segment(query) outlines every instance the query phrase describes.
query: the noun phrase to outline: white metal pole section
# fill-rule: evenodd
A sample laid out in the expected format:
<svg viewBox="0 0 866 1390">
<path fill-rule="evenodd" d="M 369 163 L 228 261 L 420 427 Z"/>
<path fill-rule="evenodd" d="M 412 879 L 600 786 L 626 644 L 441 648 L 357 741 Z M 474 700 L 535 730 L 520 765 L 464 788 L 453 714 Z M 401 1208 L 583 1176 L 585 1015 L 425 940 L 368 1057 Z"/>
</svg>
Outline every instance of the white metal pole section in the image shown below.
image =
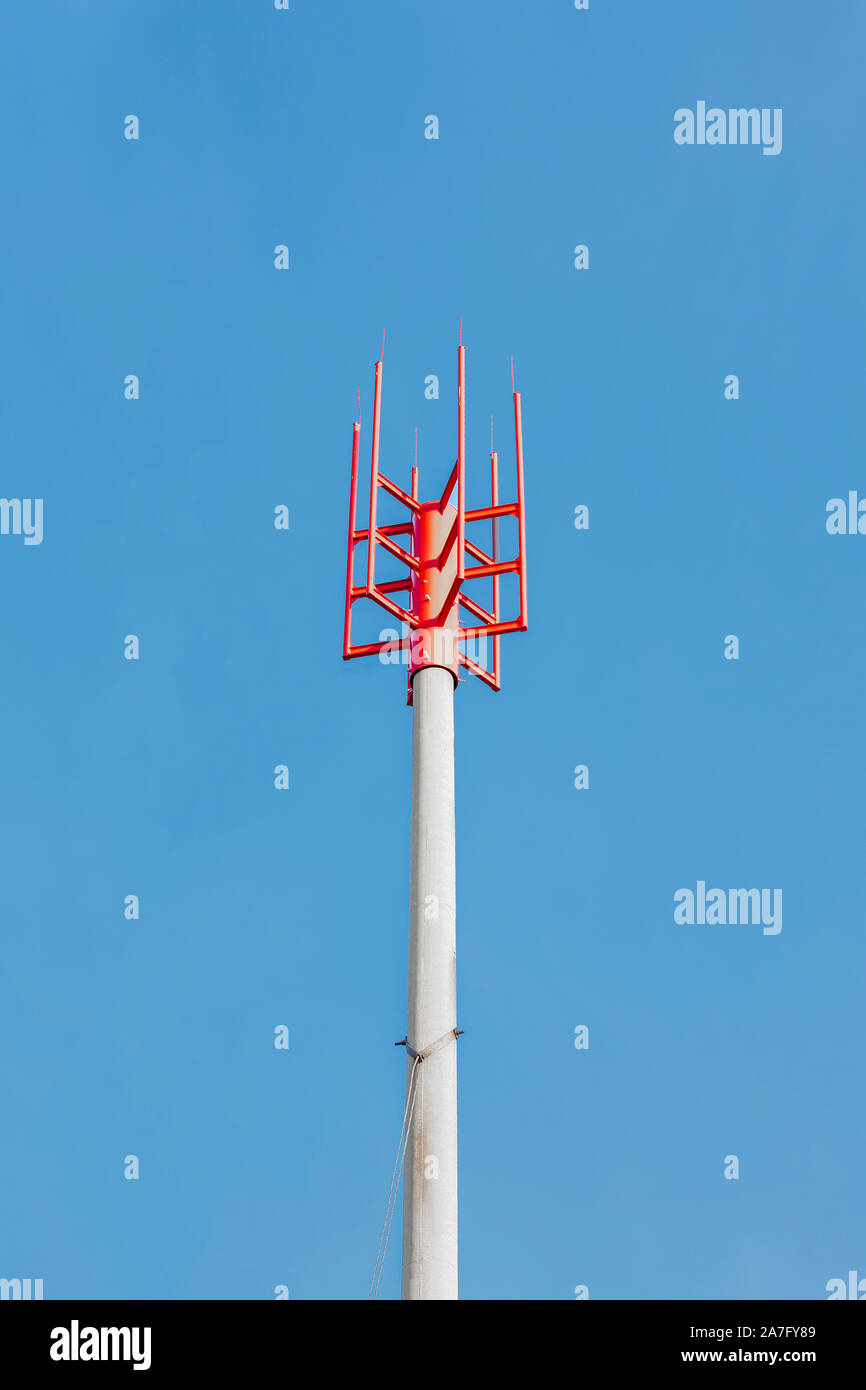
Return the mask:
<svg viewBox="0 0 866 1390">
<path fill-rule="evenodd" d="M 402 1292 L 403 1300 L 456 1300 L 458 1294 L 457 1141 L 457 1039 L 445 1036 L 456 1027 L 456 879 L 455 870 L 453 676 L 446 667 L 424 666 L 413 677 L 413 784 L 412 788 L 410 921 L 407 1043 L 417 1054 L 439 1042 L 435 1051 L 416 1064 L 407 1047 L 407 1087 L 412 1085 L 413 1067 L 415 1092 L 405 1157 Z"/>
</svg>

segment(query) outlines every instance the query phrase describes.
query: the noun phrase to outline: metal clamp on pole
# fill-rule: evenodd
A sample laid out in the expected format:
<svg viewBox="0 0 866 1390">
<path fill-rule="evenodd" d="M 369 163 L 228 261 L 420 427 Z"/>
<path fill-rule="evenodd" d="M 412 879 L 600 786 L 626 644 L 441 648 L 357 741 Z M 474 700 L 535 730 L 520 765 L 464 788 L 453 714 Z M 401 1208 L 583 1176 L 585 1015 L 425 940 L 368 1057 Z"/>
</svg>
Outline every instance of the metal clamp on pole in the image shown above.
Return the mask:
<svg viewBox="0 0 866 1390">
<path fill-rule="evenodd" d="M 452 1029 L 447 1031 L 435 1042 L 419 1052 L 413 1049 L 406 1037 L 393 1045 L 398 1046 L 405 1046 L 408 1056 L 421 1062 L 438 1051 L 453 1038 L 455 1040 L 465 1032 L 465 1030 Z"/>
</svg>

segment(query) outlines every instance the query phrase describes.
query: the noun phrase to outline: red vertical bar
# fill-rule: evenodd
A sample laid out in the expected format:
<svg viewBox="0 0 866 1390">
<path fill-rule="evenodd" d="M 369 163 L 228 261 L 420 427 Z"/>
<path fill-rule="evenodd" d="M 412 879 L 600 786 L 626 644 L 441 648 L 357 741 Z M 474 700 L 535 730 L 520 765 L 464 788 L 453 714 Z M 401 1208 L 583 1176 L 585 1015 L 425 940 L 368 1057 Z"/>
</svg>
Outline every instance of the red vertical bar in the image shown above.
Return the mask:
<svg viewBox="0 0 866 1390">
<path fill-rule="evenodd" d="M 519 539 L 520 615 L 521 629 L 527 628 L 528 620 L 528 607 L 526 589 L 525 499 L 524 490 L 522 424 L 521 403 L 520 393 L 515 391 L 514 398 L 517 481 L 517 492 Z"/>
<path fill-rule="evenodd" d="M 497 451 L 491 451 L 491 502 L 494 507 L 498 505 L 498 455 Z M 493 588 L 493 598 L 492 611 L 495 622 L 499 623 L 500 611 L 499 605 L 500 587 L 500 575 L 494 575 L 492 580 Z M 500 637 L 498 633 L 493 636 L 493 656 L 492 671 L 497 689 L 499 680 L 499 652 Z M 498 520 L 495 516 L 491 519 L 492 529 L 492 545 L 491 556 L 495 563 L 499 557 L 498 536 Z"/>
<path fill-rule="evenodd" d="M 458 348 L 458 488 L 457 576 L 461 584 L 464 578 L 465 554 L 464 540 L 465 536 L 465 349 L 461 344 Z"/>
<path fill-rule="evenodd" d="M 382 371 L 382 361 L 376 363 L 373 425 L 372 430 L 372 445 L 369 524 L 367 568 L 367 588 L 370 594 L 375 588 L 374 572 L 376 539 L 376 522 L 378 479 L 378 464 Z"/>
<path fill-rule="evenodd" d="M 348 658 L 351 640 L 351 617 L 354 564 L 354 539 L 356 512 L 357 478 L 359 452 L 360 422 L 356 420 L 353 424 L 353 435 L 348 536 L 346 589 L 346 600 L 344 620 L 344 634 L 343 657 Z"/>
</svg>

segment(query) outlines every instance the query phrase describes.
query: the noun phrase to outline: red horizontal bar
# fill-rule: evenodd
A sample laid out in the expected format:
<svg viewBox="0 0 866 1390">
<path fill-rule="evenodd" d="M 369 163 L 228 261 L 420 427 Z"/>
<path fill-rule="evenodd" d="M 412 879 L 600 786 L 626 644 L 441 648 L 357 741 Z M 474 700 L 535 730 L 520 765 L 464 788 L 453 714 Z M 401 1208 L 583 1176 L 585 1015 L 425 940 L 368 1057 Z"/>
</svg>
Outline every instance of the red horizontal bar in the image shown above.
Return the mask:
<svg viewBox="0 0 866 1390">
<path fill-rule="evenodd" d="M 402 590 L 411 591 L 413 581 L 409 578 L 376 583 L 377 592 L 383 593 L 398 592 Z M 369 596 L 365 586 L 354 586 L 351 591 L 351 601 L 353 602 L 360 598 Z"/>
<path fill-rule="evenodd" d="M 519 516 L 519 503 L 512 504 L 500 504 L 466 511 L 465 518 L 467 522 L 488 519 L 493 519 L 510 515 Z"/>
<path fill-rule="evenodd" d="M 483 636 L 495 636 L 516 632 L 525 631 L 527 626 L 519 617 L 518 619 L 471 628 L 459 628 L 459 640 L 468 640 Z"/>
<path fill-rule="evenodd" d="M 408 577 L 401 579 L 377 583 L 376 587 L 379 592 L 383 593 L 398 592 L 402 590 L 412 591 L 413 583 L 412 578 Z"/>
<path fill-rule="evenodd" d="M 520 572 L 520 559 L 510 561 L 502 561 L 467 569 L 464 576 L 466 579 L 473 578 L 490 577 L 511 572 Z"/>
<path fill-rule="evenodd" d="M 344 660 L 378 653 L 387 647 L 393 650 L 404 649 L 408 647 L 411 639 L 407 638 L 385 640 L 351 647 L 344 654 Z"/>
<path fill-rule="evenodd" d="M 413 535 L 413 528 L 411 522 L 377 527 L 377 534 L 391 536 L 400 534 Z M 357 544 L 368 539 L 369 533 L 368 528 L 361 530 L 357 530 L 353 532 L 353 544 Z"/>
</svg>

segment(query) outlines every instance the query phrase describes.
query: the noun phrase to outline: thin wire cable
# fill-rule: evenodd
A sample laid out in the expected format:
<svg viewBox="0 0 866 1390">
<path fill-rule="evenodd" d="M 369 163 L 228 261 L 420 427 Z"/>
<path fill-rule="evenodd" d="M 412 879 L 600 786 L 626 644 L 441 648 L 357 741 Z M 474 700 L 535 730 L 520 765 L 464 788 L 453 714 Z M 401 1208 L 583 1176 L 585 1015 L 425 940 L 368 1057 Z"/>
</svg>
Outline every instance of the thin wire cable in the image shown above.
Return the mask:
<svg viewBox="0 0 866 1390">
<path fill-rule="evenodd" d="M 417 1077 L 416 1068 L 420 1059 L 416 1059 L 415 1066 L 413 1066 L 413 1076 L 415 1080 L 414 1090 L 411 1107 L 408 1118 L 401 1162 L 391 1210 L 379 1272 L 379 1276 L 374 1297 L 377 1298 L 385 1261 L 393 1218 L 399 1189 L 400 1178 L 404 1170 L 404 1164 L 405 1152 L 408 1142 L 415 1105 L 419 1088 Z"/>
<path fill-rule="evenodd" d="M 386 1206 L 386 1216 L 379 1242 L 379 1246 L 369 1296 L 370 1300 L 377 1297 L 387 1251 L 393 1217 L 406 1148 L 417 1092 L 415 1081 L 419 1058 L 415 1058 L 407 1091 L 407 1097 L 397 1154 Z"/>
<path fill-rule="evenodd" d="M 398 1148 L 386 1205 L 385 1221 L 380 1235 L 375 1264 L 368 1297 L 373 1301 L 377 1297 L 387 1251 L 393 1217 L 406 1148 L 417 1094 L 416 1075 L 420 1059 L 415 1057 L 411 1071 Z"/>
</svg>

